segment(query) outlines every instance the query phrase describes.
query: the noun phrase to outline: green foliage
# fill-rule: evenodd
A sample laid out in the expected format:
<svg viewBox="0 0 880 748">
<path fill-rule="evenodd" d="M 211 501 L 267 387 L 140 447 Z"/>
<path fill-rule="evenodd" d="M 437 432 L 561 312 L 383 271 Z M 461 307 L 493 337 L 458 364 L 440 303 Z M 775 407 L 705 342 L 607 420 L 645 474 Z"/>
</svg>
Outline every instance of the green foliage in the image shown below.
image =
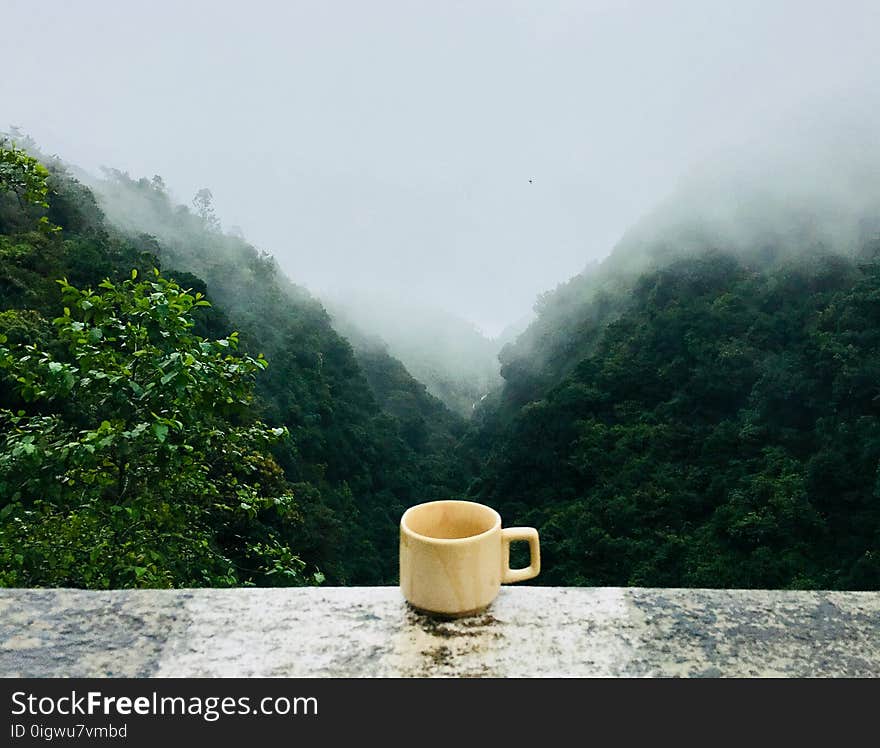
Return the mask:
<svg viewBox="0 0 880 748">
<path fill-rule="evenodd" d="M 0 144 L 0 188 L 12 191 L 25 202 L 45 208 L 49 207 L 47 202 L 48 186 L 46 182 L 49 172 L 37 159 L 27 154 L 27 152 L 14 146 L 7 148 Z"/>
<path fill-rule="evenodd" d="M 49 172 L 41 162 L 13 144 L 8 148 L 5 140 L 0 139 L 0 193 L 10 192 L 25 206 L 47 209 L 49 205 L 48 201 L 49 187 L 47 183 Z M 37 225 L 42 230 L 56 232 L 59 228 L 50 223 L 48 217 L 44 215 L 37 218 Z"/>
<path fill-rule="evenodd" d="M 265 422 L 290 429 L 292 438 L 274 449 L 286 476 L 304 495 L 304 542 L 297 546 L 303 557 L 320 569 L 331 583 L 354 584 L 395 583 L 397 574 L 397 539 L 399 516 L 408 505 L 432 498 L 444 498 L 463 491 L 465 481 L 451 454 L 464 424 L 427 393 L 398 362 L 381 349 L 355 353 L 350 344 L 335 331 L 326 310 L 303 289 L 293 284 L 279 271 L 273 258 L 235 235 L 221 233 L 210 212 L 210 193 L 203 189 L 196 198 L 196 214 L 173 203 L 160 180 L 133 179 L 117 171 L 108 171 L 105 180 L 95 186 L 102 207 L 113 222 L 125 229 L 129 240 L 156 254 L 164 266 L 184 269 L 205 281 L 213 299 L 241 332 L 242 350 L 263 352 L 272 365 L 257 381 L 257 408 Z"/>
<path fill-rule="evenodd" d="M 579 308 L 571 295 L 558 300 L 566 311 L 551 307 L 544 313 L 583 320 L 577 344 L 545 365 L 550 386 L 532 378 L 528 387 L 539 394 L 523 405 L 524 381 L 515 376 L 505 402 L 485 419 L 470 444 L 487 455 L 470 495 L 500 508 L 507 521 L 535 525 L 541 530 L 545 569 L 539 581 L 552 584 L 880 589 L 880 265 L 821 255 L 760 270 L 724 254 L 712 253 L 682 260 L 637 278 L 625 299 L 608 298 L 597 278 Z M 541 372 L 541 361 L 529 362 L 532 372 Z"/>
<path fill-rule="evenodd" d="M 10 461 L 5 480 L 18 508 L 9 510 L 8 547 L 28 546 L 26 574 L 11 558 L 0 558 L 1 583 L 66 583 L 90 586 L 149 584 L 283 584 L 326 579 L 333 583 L 393 583 L 396 579 L 397 522 L 404 508 L 425 498 L 450 496 L 463 487 L 463 478 L 450 457 L 462 425 L 385 353 L 378 353 L 363 367 L 346 341 L 336 334 L 323 307 L 279 272 L 273 259 L 236 236 L 222 233 L 203 190 L 196 214 L 172 203 L 160 178 L 134 180 L 116 171 L 98 186 L 100 202 L 55 159 L 41 158 L 48 170 L 48 214 L 64 232 L 34 232 L 29 209 L 12 196 L 0 206 L 0 322 L 8 337 L 10 377 L 0 378 L 0 406 L 8 415 Z M 232 368 L 254 387 L 245 404 L 222 393 Z M 138 518 L 118 512 L 119 464 L 124 465 L 124 500 L 137 503 Z M 137 558 L 117 569 L 116 537 Z M 219 353 L 214 342 L 237 359 L 232 364 L 202 359 Z M 162 555 L 160 560 L 139 557 L 136 545 Z M 134 329 L 147 336 L 132 352 Z M 171 325 L 159 339 L 152 333 L 157 325 Z M 55 279 L 67 277 L 63 301 Z M 81 556 L 88 547 L 97 548 L 95 560 Z M 165 267 L 160 281 L 153 276 L 152 267 Z"/>
<path fill-rule="evenodd" d="M 98 291 L 80 290 L 61 280 L 63 314 L 53 321 L 58 347 L 19 343 L 7 347 L 8 336 L 0 337 L 0 369 L 29 410 L 0 410 L 0 496 L 7 497 L 0 510 L 0 565 L 5 585 L 62 585 L 96 587 L 217 585 L 302 582 L 303 563 L 290 549 L 285 531 L 298 525 L 297 509 L 280 470 L 268 452 L 270 443 L 286 436 L 286 430 L 247 420 L 255 375 L 266 367 L 265 359 L 239 355 L 237 336 L 208 341 L 193 334 L 192 310 L 208 303 L 157 274 L 142 282 L 132 270 L 131 278 L 118 285 L 105 279 Z"/>
</svg>

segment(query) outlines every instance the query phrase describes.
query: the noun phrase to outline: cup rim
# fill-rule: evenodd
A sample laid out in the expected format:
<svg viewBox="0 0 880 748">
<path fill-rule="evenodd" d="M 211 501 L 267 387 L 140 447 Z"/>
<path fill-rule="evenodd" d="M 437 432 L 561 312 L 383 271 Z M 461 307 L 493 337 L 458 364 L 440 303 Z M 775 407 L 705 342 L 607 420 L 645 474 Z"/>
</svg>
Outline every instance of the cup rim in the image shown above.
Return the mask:
<svg viewBox="0 0 880 748">
<path fill-rule="evenodd" d="M 436 501 L 425 502 L 409 507 L 403 514 L 400 521 L 401 530 L 410 536 L 427 543 L 446 544 L 458 544 L 477 541 L 500 529 L 501 523 L 500 514 L 493 508 L 478 502 L 459 500 L 434 500 Z M 407 515 L 414 510 L 436 504 L 460 504 L 475 505 L 487 510 L 494 515 L 494 522 L 492 527 L 478 534 L 459 538 L 437 538 L 424 535 L 413 530 L 406 524 Z"/>
</svg>

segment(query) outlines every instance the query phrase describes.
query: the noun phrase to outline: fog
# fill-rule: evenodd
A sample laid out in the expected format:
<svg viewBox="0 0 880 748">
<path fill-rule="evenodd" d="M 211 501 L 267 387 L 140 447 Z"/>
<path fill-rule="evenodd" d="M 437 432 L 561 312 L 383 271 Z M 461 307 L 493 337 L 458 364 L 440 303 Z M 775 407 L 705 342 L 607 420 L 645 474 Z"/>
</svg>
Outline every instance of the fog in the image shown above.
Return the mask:
<svg viewBox="0 0 880 748">
<path fill-rule="evenodd" d="M 607 265 L 637 272 L 646 264 L 705 250 L 719 250 L 762 261 L 801 259 L 804 254 L 837 253 L 851 256 L 860 254 L 866 246 L 880 241 L 880 114 L 877 97 L 866 96 L 856 101 L 848 99 L 826 100 L 823 110 L 805 112 L 803 117 L 769 133 L 775 136 L 717 153 L 682 176 L 669 195 L 624 233 Z"/>
<path fill-rule="evenodd" d="M 408 303 L 362 291 L 352 291 L 339 298 L 325 298 L 324 302 L 337 330 L 353 344 L 356 350 L 385 349 L 401 361 L 412 376 L 425 385 L 429 393 L 440 399 L 452 410 L 466 417 L 471 416 L 476 402 L 501 383 L 497 353 L 505 341 L 503 335 L 490 341 L 471 323 L 448 312 L 432 308 L 424 303 L 412 302 Z M 511 330 L 511 337 L 525 329 L 526 322 Z"/>
<path fill-rule="evenodd" d="M 873 2 L 587 2 L 172 2 L 130 3 L 3 0 L 0 92 L 0 129 L 17 124 L 45 149 L 96 173 L 102 164 L 148 177 L 159 173 L 181 203 L 208 186 L 225 230 L 237 225 L 254 244 L 272 252 L 292 279 L 325 298 L 343 299 L 355 292 L 393 301 L 396 308 L 420 304 L 465 318 L 491 336 L 527 315 L 537 295 L 607 254 L 630 227 L 694 178 L 712 181 L 704 165 L 718 162 L 743 166 L 741 185 L 761 182 L 772 154 L 785 153 L 794 131 L 798 147 L 790 151 L 793 182 L 820 194 L 839 144 L 857 165 L 862 151 L 850 144 L 872 142 L 864 126 L 880 108 L 880 4 Z M 718 198 L 700 209 L 727 211 L 727 188 L 701 192 Z M 822 149 L 825 167 L 814 171 L 804 159 Z"/>
</svg>

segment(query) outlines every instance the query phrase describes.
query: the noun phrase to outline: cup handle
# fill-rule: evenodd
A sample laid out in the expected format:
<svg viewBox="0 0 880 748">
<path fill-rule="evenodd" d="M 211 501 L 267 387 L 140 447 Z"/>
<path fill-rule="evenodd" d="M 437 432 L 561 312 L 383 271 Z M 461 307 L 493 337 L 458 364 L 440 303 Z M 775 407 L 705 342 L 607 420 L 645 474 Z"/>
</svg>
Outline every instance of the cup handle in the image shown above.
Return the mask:
<svg viewBox="0 0 880 748">
<path fill-rule="evenodd" d="M 502 543 L 502 557 L 503 561 L 502 574 L 502 583 L 513 583 L 530 579 L 536 577 L 540 572 L 540 558 L 539 537 L 536 529 L 528 527 L 503 528 L 501 537 Z M 528 541 L 530 550 L 530 566 L 520 569 L 510 569 L 510 543 L 515 541 Z"/>
</svg>

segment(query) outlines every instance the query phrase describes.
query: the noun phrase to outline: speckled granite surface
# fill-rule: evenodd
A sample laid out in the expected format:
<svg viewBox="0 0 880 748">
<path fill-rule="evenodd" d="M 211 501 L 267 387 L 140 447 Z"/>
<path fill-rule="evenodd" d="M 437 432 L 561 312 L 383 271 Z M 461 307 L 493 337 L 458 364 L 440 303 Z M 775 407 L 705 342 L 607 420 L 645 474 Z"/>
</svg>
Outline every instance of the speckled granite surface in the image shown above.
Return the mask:
<svg viewBox="0 0 880 748">
<path fill-rule="evenodd" d="M 408 609 L 396 588 L 334 588 L 149 591 L 0 590 L 0 676 L 464 676 L 880 676 L 880 593 L 751 591 L 617 588 L 544 588 L 507 587 L 485 614 L 455 621 L 436 621 Z"/>
</svg>

